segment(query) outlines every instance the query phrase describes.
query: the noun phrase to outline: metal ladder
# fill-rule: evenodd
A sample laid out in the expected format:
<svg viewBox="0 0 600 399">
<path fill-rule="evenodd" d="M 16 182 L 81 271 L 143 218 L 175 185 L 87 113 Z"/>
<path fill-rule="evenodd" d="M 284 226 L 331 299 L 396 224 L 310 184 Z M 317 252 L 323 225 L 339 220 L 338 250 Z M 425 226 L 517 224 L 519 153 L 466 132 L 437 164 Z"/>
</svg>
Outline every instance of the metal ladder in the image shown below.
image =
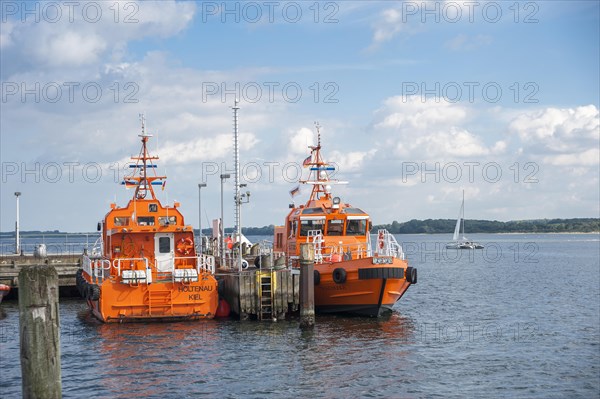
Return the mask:
<svg viewBox="0 0 600 399">
<path fill-rule="evenodd" d="M 167 314 L 172 315 L 173 313 L 173 306 L 171 292 L 170 290 L 148 290 L 146 300 L 148 308 L 148 314 L 151 316 L 158 316 Z M 156 315 L 153 311 L 157 311 Z"/>
<path fill-rule="evenodd" d="M 273 301 L 272 278 L 272 271 L 267 273 L 260 273 L 260 289 L 259 293 L 260 305 L 260 311 L 258 315 L 260 320 L 273 319 Z"/>
</svg>

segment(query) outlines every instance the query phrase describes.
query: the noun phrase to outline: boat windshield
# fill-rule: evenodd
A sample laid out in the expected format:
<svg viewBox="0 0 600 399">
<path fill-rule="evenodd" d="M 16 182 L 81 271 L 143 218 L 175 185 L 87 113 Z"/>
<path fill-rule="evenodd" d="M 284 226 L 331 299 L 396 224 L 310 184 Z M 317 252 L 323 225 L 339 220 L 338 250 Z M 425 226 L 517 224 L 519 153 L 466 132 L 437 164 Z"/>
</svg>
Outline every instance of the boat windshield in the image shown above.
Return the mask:
<svg viewBox="0 0 600 399">
<path fill-rule="evenodd" d="M 114 217 L 114 225 L 117 226 L 128 226 L 129 224 L 129 218 L 127 217 Z"/>
<path fill-rule="evenodd" d="M 159 225 L 162 226 L 174 225 L 177 224 L 177 220 L 175 216 L 171 216 L 167 217 L 166 216 L 162 216 L 158 218 L 159 220 Z"/>
<path fill-rule="evenodd" d="M 351 236 L 360 235 L 365 235 L 366 233 L 367 221 L 366 219 L 360 219 L 358 220 L 348 220 L 347 225 L 346 235 L 353 235 Z"/>
<path fill-rule="evenodd" d="M 155 225 L 155 218 L 153 217 L 138 217 L 137 219 L 138 225 L 143 226 L 151 226 Z"/>
<path fill-rule="evenodd" d="M 340 236 L 343 234 L 344 220 L 329 220 L 327 227 L 327 233 L 325 233 L 329 236 Z"/>
<path fill-rule="evenodd" d="M 324 223 L 324 219 L 320 219 L 318 220 L 301 220 L 300 232 L 300 236 L 308 236 L 308 232 L 311 230 L 319 230 L 323 231 Z"/>
</svg>

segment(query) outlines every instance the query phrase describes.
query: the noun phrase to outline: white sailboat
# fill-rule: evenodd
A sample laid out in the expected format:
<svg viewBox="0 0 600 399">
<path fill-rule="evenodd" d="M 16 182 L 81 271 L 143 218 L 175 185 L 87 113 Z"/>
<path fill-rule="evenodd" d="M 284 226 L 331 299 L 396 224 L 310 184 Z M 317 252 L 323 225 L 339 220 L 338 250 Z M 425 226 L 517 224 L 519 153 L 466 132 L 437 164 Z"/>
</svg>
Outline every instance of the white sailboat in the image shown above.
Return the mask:
<svg viewBox="0 0 600 399">
<path fill-rule="evenodd" d="M 453 238 L 453 242 L 446 245 L 446 249 L 480 249 L 485 248 L 481 244 L 474 242 L 468 240 L 464 235 L 464 189 L 463 192 L 463 197 L 461 206 L 455 227 Z M 461 227 L 462 223 L 462 235 L 460 231 Z M 459 235 L 461 237 L 459 240 Z"/>
</svg>

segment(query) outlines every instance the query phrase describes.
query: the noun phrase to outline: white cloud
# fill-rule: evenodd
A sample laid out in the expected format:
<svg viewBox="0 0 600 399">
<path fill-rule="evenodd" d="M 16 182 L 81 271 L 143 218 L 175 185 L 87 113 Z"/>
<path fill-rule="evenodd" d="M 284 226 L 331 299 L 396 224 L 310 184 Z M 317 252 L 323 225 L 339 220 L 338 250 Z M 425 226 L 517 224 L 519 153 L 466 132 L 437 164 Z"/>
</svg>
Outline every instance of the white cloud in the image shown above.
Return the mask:
<svg viewBox="0 0 600 399">
<path fill-rule="evenodd" d="M 165 164 L 180 164 L 198 161 L 211 161 L 231 155 L 233 150 L 233 142 L 231 134 L 225 134 L 210 138 L 203 138 L 192 140 L 187 140 L 184 142 L 174 142 L 170 141 L 161 146 L 160 151 L 160 156 Z M 240 150 L 251 150 L 259 141 L 255 134 L 251 133 L 241 133 L 239 136 L 239 142 Z"/>
<path fill-rule="evenodd" d="M 290 131 L 288 134 L 288 152 L 294 159 L 299 160 L 303 160 L 302 156 L 307 156 L 310 152 L 307 146 L 313 146 L 315 138 L 316 133 L 312 130 L 305 127 L 299 128 L 301 129 Z"/>
<path fill-rule="evenodd" d="M 395 36 L 403 29 L 402 19 L 402 15 L 401 11 L 395 8 L 390 8 L 385 10 L 380 13 L 380 17 L 374 25 L 373 40 L 373 45 L 377 45 L 383 42 L 391 40 Z"/>
<path fill-rule="evenodd" d="M 56 35 L 41 37 L 39 38 L 40 42 L 28 49 L 28 52 L 34 56 L 36 60 L 50 66 L 78 66 L 96 64 L 99 60 L 101 54 L 107 47 L 107 42 L 97 34 L 83 34 L 79 32 L 71 31 L 65 31 Z"/>
<path fill-rule="evenodd" d="M 558 166 L 592 166 L 600 164 L 600 148 L 593 148 L 588 150 L 580 152 L 568 154 L 563 154 L 543 157 L 543 161 L 546 163 Z"/>
<path fill-rule="evenodd" d="M 4 49 L 8 47 L 13 45 L 12 37 L 11 37 L 15 24 L 9 20 L 5 20 L 0 25 L 0 49 Z"/>
<path fill-rule="evenodd" d="M 12 73 L 28 70 L 42 70 L 49 67 L 76 67 L 84 65 L 93 65 L 103 60 L 106 56 L 124 54 L 123 49 L 127 42 L 153 36 L 166 37 L 177 34 L 187 27 L 194 16 L 196 7 L 193 2 L 180 2 L 170 1 L 152 2 L 128 1 L 126 2 L 95 2 L 93 7 L 86 7 L 74 3 L 73 8 L 69 11 L 70 6 L 57 3 L 53 6 L 61 10 L 61 17 L 54 21 L 54 14 L 47 16 L 41 11 L 43 18 L 25 18 L 25 22 L 18 18 L 13 18 L 2 24 L 0 36 L 0 46 L 12 60 L 21 61 L 20 65 L 12 65 L 10 61 L 3 60 L 3 67 Z"/>
<path fill-rule="evenodd" d="M 466 34 L 459 34 L 445 43 L 446 47 L 454 51 L 469 51 L 473 50 L 490 45 L 492 42 L 492 38 L 487 35 L 477 34 L 479 35 L 470 36 Z"/>
<path fill-rule="evenodd" d="M 384 119 L 375 125 L 375 128 L 412 128 L 425 130 L 433 126 L 450 125 L 459 123 L 465 120 L 467 113 L 467 109 L 460 105 L 451 103 L 443 99 L 429 99 L 425 101 L 419 96 L 395 96 L 385 100 L 382 108 L 377 111 L 379 119 Z"/>
<path fill-rule="evenodd" d="M 411 35 L 431 29 L 431 27 L 440 24 L 467 24 L 473 17 L 473 2 L 465 2 L 453 0 L 435 1 L 429 0 L 418 1 L 408 1 L 396 2 L 397 6 L 386 8 L 380 12 L 372 24 L 372 39 L 369 49 L 373 50 L 397 37 Z M 464 34 L 460 34 L 446 42 L 446 47 L 452 50 L 473 50 L 491 44 L 492 40 L 491 36 L 480 34 L 471 36 Z"/>
<path fill-rule="evenodd" d="M 373 158 L 378 150 L 372 149 L 368 151 L 358 151 L 342 152 L 335 150 L 330 152 L 326 159 L 330 162 L 334 162 L 337 166 L 337 171 L 342 174 L 359 171 L 363 169 L 365 162 Z"/>
<path fill-rule="evenodd" d="M 600 137 L 599 112 L 595 105 L 588 105 L 575 108 L 560 109 L 556 108 L 548 108 L 520 115 L 511 122 L 509 127 L 510 131 L 518 136 L 524 144 L 528 144 L 535 148 L 561 153 L 582 151 L 592 145 L 597 148 Z"/>
<path fill-rule="evenodd" d="M 393 149 L 395 155 L 407 159 L 437 159 L 442 158 L 483 156 L 492 153 L 502 153 L 506 148 L 506 144 L 502 141 L 496 142 L 492 148 L 487 148 L 482 139 L 462 126 L 466 123 L 469 110 L 463 105 L 451 103 L 442 99 L 428 99 L 424 102 L 420 96 L 397 96 L 386 99 L 382 108 L 376 111 L 374 129 L 378 137 L 382 137 L 383 150 Z"/>
</svg>

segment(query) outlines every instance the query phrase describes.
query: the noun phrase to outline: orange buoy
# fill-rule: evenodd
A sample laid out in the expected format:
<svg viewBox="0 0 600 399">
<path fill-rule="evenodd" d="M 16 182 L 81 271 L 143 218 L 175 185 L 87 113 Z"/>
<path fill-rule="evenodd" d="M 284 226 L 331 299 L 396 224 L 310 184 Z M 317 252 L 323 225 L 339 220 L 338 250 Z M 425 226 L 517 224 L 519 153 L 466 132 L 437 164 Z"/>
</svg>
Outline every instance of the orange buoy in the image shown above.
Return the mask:
<svg viewBox="0 0 600 399">
<path fill-rule="evenodd" d="M 227 317 L 229 316 L 230 312 L 230 306 L 226 300 L 224 299 L 220 299 L 218 303 L 218 307 L 216 311 L 216 317 L 222 318 Z"/>
</svg>

